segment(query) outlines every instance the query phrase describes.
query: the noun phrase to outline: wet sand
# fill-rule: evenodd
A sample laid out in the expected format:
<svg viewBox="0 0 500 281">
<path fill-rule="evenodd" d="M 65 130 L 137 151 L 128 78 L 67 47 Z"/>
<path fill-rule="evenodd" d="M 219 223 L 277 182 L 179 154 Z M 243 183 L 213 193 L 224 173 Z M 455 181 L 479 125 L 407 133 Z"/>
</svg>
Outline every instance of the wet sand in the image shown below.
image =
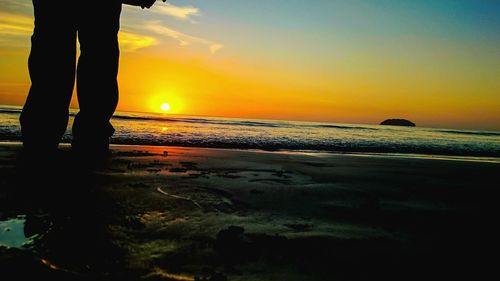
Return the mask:
<svg viewBox="0 0 500 281">
<path fill-rule="evenodd" d="M 496 240 L 493 230 L 499 208 L 495 190 L 500 178 L 500 163 L 454 159 L 411 158 L 395 156 L 274 152 L 174 147 L 112 146 L 113 154 L 107 165 L 96 171 L 85 171 L 79 168 L 66 146 L 62 147 L 59 155 L 50 159 L 41 159 L 27 166 L 19 156 L 20 144 L 0 144 L 0 217 L 6 233 L 10 222 L 24 222 L 25 237 L 18 237 L 16 247 L 0 246 L 0 269 L 20 277 L 34 273 L 57 280 L 359 280 L 378 278 L 403 280 L 463 277 L 480 278 L 494 271 L 494 261 L 488 258 L 494 251 L 492 246 Z M 17 246 L 24 239 L 24 247 Z"/>
</svg>

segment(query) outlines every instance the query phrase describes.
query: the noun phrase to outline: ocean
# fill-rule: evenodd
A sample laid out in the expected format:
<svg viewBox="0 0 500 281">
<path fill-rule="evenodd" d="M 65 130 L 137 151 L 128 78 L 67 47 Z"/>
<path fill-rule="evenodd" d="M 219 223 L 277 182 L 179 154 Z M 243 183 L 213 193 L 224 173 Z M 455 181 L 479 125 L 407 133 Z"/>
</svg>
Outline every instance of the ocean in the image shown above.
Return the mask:
<svg viewBox="0 0 500 281">
<path fill-rule="evenodd" d="M 500 157 L 500 131 L 483 131 L 414 127 L 406 127 L 371 125 L 268 120 L 210 117 L 128 112 L 116 112 L 111 122 L 116 130 L 111 143 L 118 144 L 180 146 L 223 148 L 318 152 L 377 153 L 486 157 Z M 19 115 L 22 107 L 12 106 L 0 106 L 0 142 L 20 141 Z M 63 142 L 71 142 L 70 128 L 76 111 L 70 111 L 70 122 L 67 132 L 63 138 Z"/>
</svg>

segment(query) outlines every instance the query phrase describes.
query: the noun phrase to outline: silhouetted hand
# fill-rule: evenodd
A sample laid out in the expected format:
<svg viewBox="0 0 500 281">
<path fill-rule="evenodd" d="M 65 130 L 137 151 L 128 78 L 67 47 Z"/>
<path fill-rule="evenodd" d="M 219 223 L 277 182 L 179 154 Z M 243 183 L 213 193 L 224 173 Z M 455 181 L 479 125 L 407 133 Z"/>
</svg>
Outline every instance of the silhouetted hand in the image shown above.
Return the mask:
<svg viewBox="0 0 500 281">
<path fill-rule="evenodd" d="M 148 9 L 157 1 L 155 0 L 142 0 L 143 3 L 141 5 L 142 8 L 148 8 Z M 167 0 L 163 0 L 164 3 Z"/>
<path fill-rule="evenodd" d="M 122 3 L 137 6 L 139 6 L 143 8 L 149 8 L 157 1 L 155 0 L 122 0 Z M 164 2 L 167 0 L 161 0 Z"/>
</svg>

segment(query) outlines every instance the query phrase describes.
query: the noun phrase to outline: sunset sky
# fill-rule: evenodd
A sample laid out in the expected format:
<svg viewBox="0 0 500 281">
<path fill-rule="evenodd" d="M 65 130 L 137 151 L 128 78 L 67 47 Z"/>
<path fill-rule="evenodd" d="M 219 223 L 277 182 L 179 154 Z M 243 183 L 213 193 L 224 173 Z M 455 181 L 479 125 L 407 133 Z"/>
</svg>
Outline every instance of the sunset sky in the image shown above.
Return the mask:
<svg viewBox="0 0 500 281">
<path fill-rule="evenodd" d="M 169 113 L 178 114 L 376 124 L 387 118 L 407 118 L 421 126 L 500 130 L 500 1 L 488 0 L 364 0 L 310 0 L 172 0 L 165 3 L 159 1 L 149 10 L 124 5 L 121 23 L 120 103 L 117 110 L 159 112 L 163 103 L 171 105 Z M 31 0 L 0 0 L 0 104 L 23 105 L 29 86 L 27 65 L 33 21 Z"/>
</svg>

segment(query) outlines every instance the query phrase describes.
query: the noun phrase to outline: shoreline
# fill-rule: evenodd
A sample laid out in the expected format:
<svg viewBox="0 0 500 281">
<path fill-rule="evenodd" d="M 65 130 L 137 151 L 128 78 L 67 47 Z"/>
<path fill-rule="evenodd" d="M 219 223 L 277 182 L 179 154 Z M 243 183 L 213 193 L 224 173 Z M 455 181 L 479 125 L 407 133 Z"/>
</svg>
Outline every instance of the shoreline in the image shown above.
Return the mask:
<svg viewBox="0 0 500 281">
<path fill-rule="evenodd" d="M 319 156 L 326 155 L 341 155 L 363 157 L 372 157 L 410 159 L 437 160 L 448 161 L 476 162 L 483 163 L 489 163 L 500 164 L 500 157 L 496 157 L 457 155 L 426 154 L 404 153 L 380 152 L 367 152 L 345 151 L 332 151 L 310 150 L 289 150 L 285 149 L 279 150 L 270 150 L 258 148 L 243 148 L 221 147 L 190 146 L 174 145 L 154 145 L 132 144 L 115 144 L 110 144 L 110 149 L 117 148 L 137 147 L 150 148 L 179 148 L 225 150 L 242 151 L 268 153 L 286 154 L 309 155 Z M 0 141 L 0 145 L 7 145 L 20 146 L 23 144 L 19 141 Z M 70 147 L 70 143 L 61 143 L 58 148 L 67 149 Z"/>
<path fill-rule="evenodd" d="M 179 118 L 177 117 L 186 118 L 214 118 L 223 119 L 246 120 L 250 120 L 270 122 L 297 122 L 317 124 L 328 124 L 353 126 L 380 126 L 378 122 L 372 123 L 343 123 L 323 121 L 301 120 L 275 119 L 240 117 L 217 116 L 205 115 L 169 113 L 159 112 L 135 111 L 116 111 L 112 118 L 117 118 L 114 116 L 118 116 L 130 114 L 137 114 L 155 116 L 160 116 L 166 118 Z M 453 132 L 454 131 L 460 132 L 460 131 L 476 133 L 477 132 L 485 132 L 492 133 L 495 135 L 500 135 L 500 128 L 493 128 L 481 127 L 477 128 L 467 127 L 469 128 L 451 127 L 416 126 L 416 128 L 435 130 L 444 130 Z M 14 113 L 19 114 L 21 111 L 23 106 L 14 104 L 0 104 L 0 110 L 5 109 L 10 113 Z M 79 109 L 76 107 L 70 107 L 69 117 L 74 117 L 77 113 Z M 10 111 L 8 110 L 14 109 L 14 111 Z"/>
</svg>

